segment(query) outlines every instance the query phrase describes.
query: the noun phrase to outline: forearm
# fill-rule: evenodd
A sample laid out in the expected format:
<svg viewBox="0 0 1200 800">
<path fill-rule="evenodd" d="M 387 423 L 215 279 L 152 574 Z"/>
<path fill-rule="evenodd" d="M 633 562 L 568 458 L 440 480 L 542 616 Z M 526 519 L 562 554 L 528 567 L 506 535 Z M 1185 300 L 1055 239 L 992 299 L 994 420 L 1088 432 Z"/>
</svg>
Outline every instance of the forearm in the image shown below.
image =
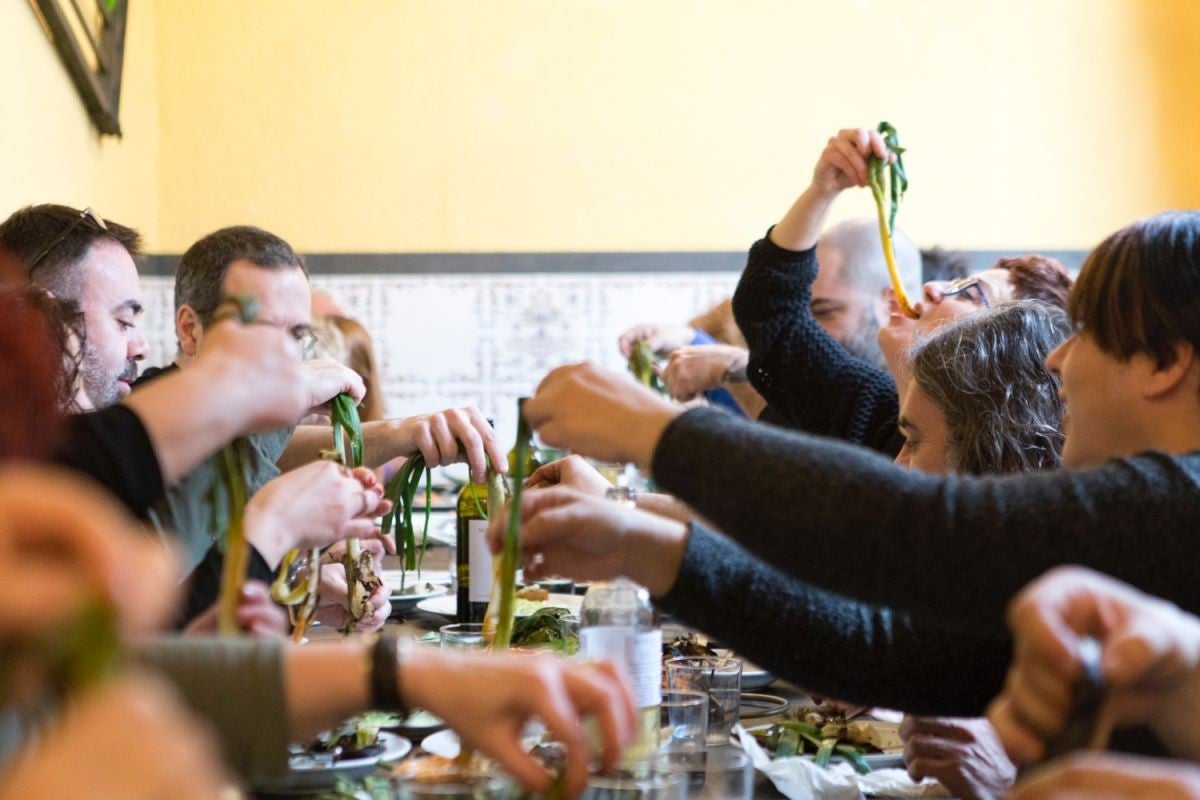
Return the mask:
<svg viewBox="0 0 1200 800">
<path fill-rule="evenodd" d="M 332 427 L 323 425 L 302 425 L 296 427 L 291 438 L 276 463 L 281 471 L 286 472 L 305 465 L 320 458 L 321 452 L 333 448 Z M 365 432 L 367 425 L 363 426 Z"/>
<path fill-rule="evenodd" d="M 677 581 L 658 604 L 767 669 L 807 689 L 850 702 L 931 714 L 978 715 L 1001 687 L 1010 657 L 1010 644 L 1005 636 L 962 633 L 916 622 L 907 614 L 858 602 L 793 579 L 752 556 L 722 536 L 694 525 Z"/>
<path fill-rule="evenodd" d="M 770 235 L 771 240 L 782 248 L 795 251 L 806 250 L 815 246 L 823 229 L 833 203 L 839 192 L 823 193 L 810 186 L 796 200 L 772 231 Z"/>
<path fill-rule="evenodd" d="M 1161 454 L 1146 454 L 1086 472 L 1059 472 L 1003 478 L 941 478 L 903 470 L 877 455 L 840 443 L 737 420 L 707 409 L 694 409 L 676 418 L 658 439 L 652 462 L 654 480 L 758 556 L 792 575 L 867 601 L 908 608 L 953 626 L 990 625 L 1002 619 L 1008 599 L 1034 578 L 1058 564 L 1079 563 L 1118 577 L 1194 611 L 1200 606 L 1200 591 L 1184 565 L 1197 548 L 1185 519 L 1197 493 L 1196 479 L 1179 462 Z"/>
<path fill-rule="evenodd" d="M 289 727 L 293 740 L 302 741 L 348 717 L 367 709 L 370 705 L 370 646 L 362 640 L 351 639 L 346 641 L 314 642 L 301 647 L 286 647 L 283 663 L 283 680 L 287 705 Z"/>
<path fill-rule="evenodd" d="M 637 493 L 635 501 L 637 508 L 668 518 L 687 523 L 695 516 L 692 510 L 671 495 L 651 492 Z"/>
<path fill-rule="evenodd" d="M 792 251 L 777 245 L 772 238 L 763 238 L 751 247 L 746 268 L 733 297 L 733 310 L 749 344 L 748 379 L 755 390 L 793 428 L 863 444 L 884 451 L 895 431 L 899 400 L 889 374 L 854 357 L 822 328 L 810 311 L 812 288 L 818 269 L 814 250 Z"/>
</svg>

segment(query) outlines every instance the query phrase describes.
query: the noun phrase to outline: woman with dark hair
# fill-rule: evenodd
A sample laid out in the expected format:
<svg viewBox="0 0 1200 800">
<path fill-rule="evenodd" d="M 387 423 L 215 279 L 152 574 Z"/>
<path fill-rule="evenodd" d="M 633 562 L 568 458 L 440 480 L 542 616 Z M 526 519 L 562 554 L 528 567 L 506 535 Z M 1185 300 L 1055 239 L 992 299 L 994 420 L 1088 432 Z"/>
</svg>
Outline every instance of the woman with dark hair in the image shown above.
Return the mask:
<svg viewBox="0 0 1200 800">
<path fill-rule="evenodd" d="M 1058 395 L 1058 383 L 1044 363 L 1048 355 L 1072 333 L 1064 310 L 1035 300 L 1013 301 L 975 314 L 939 330 L 916 346 L 911 356 L 912 379 L 901 404 L 898 426 L 906 441 L 896 459 L 898 464 L 930 472 L 978 474 L 1022 472 L 1056 468 L 1061 465 L 1063 404 Z"/>
</svg>

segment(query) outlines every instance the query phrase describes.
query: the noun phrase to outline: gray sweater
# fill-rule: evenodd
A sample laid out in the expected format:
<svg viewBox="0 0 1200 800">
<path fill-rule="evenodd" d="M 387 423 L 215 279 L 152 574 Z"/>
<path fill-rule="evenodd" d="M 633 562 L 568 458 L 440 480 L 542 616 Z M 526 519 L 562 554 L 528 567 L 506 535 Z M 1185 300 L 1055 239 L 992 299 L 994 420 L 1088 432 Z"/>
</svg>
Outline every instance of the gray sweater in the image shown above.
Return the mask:
<svg viewBox="0 0 1200 800">
<path fill-rule="evenodd" d="M 1105 572 L 1200 613 L 1200 583 L 1194 579 L 1196 525 L 1200 520 L 1200 453 L 1177 457 L 1152 452 L 1112 461 L 1097 469 L 1002 477 L 936 477 L 903 470 L 878 455 L 839 442 L 746 423 L 710 409 L 694 409 L 669 425 L 653 456 L 655 482 L 680 497 L 753 554 L 777 568 L 771 591 L 755 586 L 748 597 L 731 600 L 728 592 L 750 577 L 761 580 L 763 565 L 750 566 L 734 579 L 736 549 L 713 556 L 711 537 L 695 529 L 679 582 L 664 604 L 682 610 L 688 602 L 704 604 L 704 627 L 767 664 L 775 663 L 766 651 L 779 645 L 782 623 L 736 638 L 731 633 L 751 630 L 764 602 L 804 580 L 785 608 L 810 608 L 792 620 L 827 635 L 827 641 L 846 643 L 859 658 L 876 645 L 919 663 L 876 667 L 931 676 L 941 661 L 917 656 L 926 637 L 964 633 L 987 638 L 1001 635 L 1005 605 L 1021 587 L 1056 564 L 1077 563 Z M 927 704 L 931 694 L 884 702 L 883 683 L 865 670 L 841 678 L 827 689 L 832 695 L 939 713 L 979 713 Z M 904 611 L 901 615 L 861 605 L 812 613 L 824 603 L 815 586 Z M 793 676 L 815 689 L 826 688 L 803 653 L 792 653 Z M 772 637 L 752 653 L 744 641 Z M 999 688 L 998 683 L 980 690 L 977 700 Z M 996 680 L 1003 672 L 977 664 Z M 973 660 L 981 655 L 973 650 L 961 657 Z"/>
</svg>

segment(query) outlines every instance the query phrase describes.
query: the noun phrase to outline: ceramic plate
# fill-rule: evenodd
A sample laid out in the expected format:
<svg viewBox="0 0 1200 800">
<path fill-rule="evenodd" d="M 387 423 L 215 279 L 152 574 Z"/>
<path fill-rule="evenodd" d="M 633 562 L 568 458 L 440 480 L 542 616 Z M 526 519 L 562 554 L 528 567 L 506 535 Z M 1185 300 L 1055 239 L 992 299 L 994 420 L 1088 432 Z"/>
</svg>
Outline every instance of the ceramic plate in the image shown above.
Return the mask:
<svg viewBox="0 0 1200 800">
<path fill-rule="evenodd" d="M 569 609 L 573 613 L 578 613 L 584 597 L 578 595 L 556 594 L 550 594 L 548 601 L 539 602 L 518 600 L 514 612 L 517 617 L 528 616 L 540 608 L 549 607 L 560 607 Z M 450 618 L 457 616 L 457 599 L 455 595 L 444 595 L 419 601 L 416 605 L 421 610 Z"/>
</svg>

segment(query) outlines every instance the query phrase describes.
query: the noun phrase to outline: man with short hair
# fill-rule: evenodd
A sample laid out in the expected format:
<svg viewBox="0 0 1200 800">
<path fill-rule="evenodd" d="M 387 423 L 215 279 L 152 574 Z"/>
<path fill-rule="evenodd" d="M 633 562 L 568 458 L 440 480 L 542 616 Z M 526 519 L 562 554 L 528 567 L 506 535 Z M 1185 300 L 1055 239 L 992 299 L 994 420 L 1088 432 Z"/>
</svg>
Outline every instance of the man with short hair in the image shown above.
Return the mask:
<svg viewBox="0 0 1200 800">
<path fill-rule="evenodd" d="M 91 212 L 61 205 L 46 204 L 22 208 L 0 223 L 0 254 L 35 285 L 80 307 L 83 316 L 82 359 L 85 365 L 85 393 L 93 406 L 106 407 L 99 413 L 74 415 L 58 461 L 94 478 L 121 499 L 133 514 L 144 517 L 163 489 L 233 438 L 250 432 L 277 428 L 306 409 L 309 401 L 296 349 L 279 333 L 261 326 L 249 327 L 229 322 L 216 327 L 207 352 L 192 375 L 167 380 L 144 392 L 130 393 L 137 361 L 145 356 L 145 339 L 140 330 L 141 292 L 134 257 L 139 251 L 141 237 L 133 230 Z"/>
<path fill-rule="evenodd" d="M 302 341 L 309 335 L 311 319 L 311 292 L 303 260 L 281 237 L 253 226 L 234 226 L 218 230 L 198 240 L 182 255 L 176 274 L 176 331 L 179 349 L 175 364 L 163 370 L 148 370 L 143 380 L 177 371 L 186 374 L 203 351 L 217 307 L 232 296 L 248 296 L 257 300 L 257 321 Z M 485 481 L 488 460 L 503 472 L 507 459 L 482 413 L 474 407 L 444 411 L 403 419 L 364 423 L 364 463 L 373 468 L 420 451 L 430 467 L 466 459 L 476 480 Z M 212 577 L 216 567 L 210 550 L 217 534 L 212 530 L 208 499 L 213 480 L 211 470 L 194 470 L 169 489 L 157 511 L 159 525 L 179 532 L 193 561 Z M 249 439 L 244 467 L 251 496 L 275 477 L 314 461 L 333 441 L 329 425 L 284 427 Z M 321 385 L 320 395 L 325 402 L 343 391 L 362 395 L 362 380 L 350 370 L 334 362 L 309 361 L 304 365 L 313 385 Z M 319 614 L 338 615 L 345 580 L 336 563 L 322 570 L 323 602 L 332 598 L 339 602 L 319 610 Z M 377 627 L 387 617 L 389 588 L 384 586 L 371 598 L 377 614 L 364 623 L 366 628 Z M 268 566 L 275 567 L 283 553 L 263 553 Z"/>
</svg>

